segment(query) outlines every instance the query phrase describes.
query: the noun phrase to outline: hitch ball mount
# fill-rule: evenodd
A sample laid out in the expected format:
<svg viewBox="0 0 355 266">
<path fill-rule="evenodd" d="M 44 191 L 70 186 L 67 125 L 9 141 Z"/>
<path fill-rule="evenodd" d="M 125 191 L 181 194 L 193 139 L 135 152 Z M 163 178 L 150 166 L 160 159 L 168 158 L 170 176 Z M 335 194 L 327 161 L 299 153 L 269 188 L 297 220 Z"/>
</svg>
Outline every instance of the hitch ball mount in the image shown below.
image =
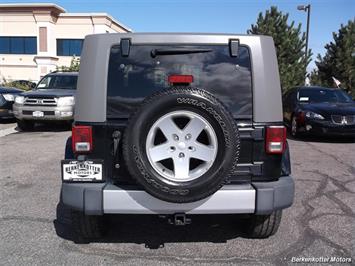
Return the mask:
<svg viewBox="0 0 355 266">
<path fill-rule="evenodd" d="M 168 223 L 177 226 L 182 226 L 186 225 L 191 224 L 191 218 L 186 217 L 186 214 L 184 213 L 177 213 L 173 215 L 168 217 Z"/>
</svg>

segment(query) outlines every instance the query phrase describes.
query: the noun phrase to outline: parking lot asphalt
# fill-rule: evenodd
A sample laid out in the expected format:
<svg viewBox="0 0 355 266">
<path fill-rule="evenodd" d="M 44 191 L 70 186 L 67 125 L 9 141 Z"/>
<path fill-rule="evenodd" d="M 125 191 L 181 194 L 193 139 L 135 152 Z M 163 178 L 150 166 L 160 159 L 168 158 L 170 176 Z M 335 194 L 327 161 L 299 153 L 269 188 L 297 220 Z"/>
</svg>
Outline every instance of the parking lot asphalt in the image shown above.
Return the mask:
<svg viewBox="0 0 355 266">
<path fill-rule="evenodd" d="M 2 120 L 0 124 L 0 134 L 3 130 L 11 128 L 15 128 L 16 126 L 16 124 L 14 120 L 12 119 L 8 119 L 10 120 Z"/>
<path fill-rule="evenodd" d="M 60 159 L 63 158 L 65 140 L 70 134 L 67 128 L 49 127 L 38 128 L 32 132 L 17 132 L 0 137 L 0 265 L 50 264 L 55 265 L 98 265 L 114 264 L 137 265 L 175 265 L 190 264 L 203 265 L 207 264 L 218 265 L 236 264 L 245 265 L 278 265 L 293 264 L 292 260 L 303 257 L 324 258 L 351 258 L 354 264 L 355 252 L 354 243 L 355 233 L 355 142 L 324 140 L 318 142 L 314 139 L 298 140 L 289 140 L 292 162 L 292 169 L 296 184 L 296 192 L 294 205 L 283 212 L 283 218 L 278 233 L 274 236 L 264 240 L 245 239 L 238 231 L 238 223 L 230 216 L 196 217 L 192 224 L 184 227 L 173 227 L 157 217 L 141 216 L 110 217 L 108 237 L 91 243 L 77 244 L 73 241 L 70 226 L 63 221 L 58 220 L 56 214 L 60 185 Z M 8 128 L 1 126 L 0 133 Z"/>
</svg>

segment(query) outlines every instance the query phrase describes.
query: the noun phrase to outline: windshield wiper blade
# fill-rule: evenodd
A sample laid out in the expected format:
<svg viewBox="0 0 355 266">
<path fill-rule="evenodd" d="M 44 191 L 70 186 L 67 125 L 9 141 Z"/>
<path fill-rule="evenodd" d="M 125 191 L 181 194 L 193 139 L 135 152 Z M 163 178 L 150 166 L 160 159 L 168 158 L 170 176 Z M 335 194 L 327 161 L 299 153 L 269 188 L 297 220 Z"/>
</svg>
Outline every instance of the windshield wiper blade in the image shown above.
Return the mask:
<svg viewBox="0 0 355 266">
<path fill-rule="evenodd" d="M 151 56 L 154 58 L 159 55 L 177 55 L 188 54 L 201 53 L 205 53 L 213 51 L 210 49 L 195 49 L 177 48 L 173 48 L 171 49 L 153 49 L 151 52 Z"/>
</svg>

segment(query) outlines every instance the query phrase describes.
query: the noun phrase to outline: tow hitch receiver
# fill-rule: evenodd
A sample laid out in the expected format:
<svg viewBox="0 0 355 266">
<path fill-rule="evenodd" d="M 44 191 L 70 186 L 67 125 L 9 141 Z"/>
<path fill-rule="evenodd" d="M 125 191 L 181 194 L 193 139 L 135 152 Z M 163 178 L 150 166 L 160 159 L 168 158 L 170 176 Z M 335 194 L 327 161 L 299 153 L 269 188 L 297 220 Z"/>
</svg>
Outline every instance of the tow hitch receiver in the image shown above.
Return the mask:
<svg viewBox="0 0 355 266">
<path fill-rule="evenodd" d="M 189 224 L 191 224 L 191 218 L 187 218 L 185 214 L 186 213 L 178 213 L 176 214 L 175 214 L 171 217 L 168 218 L 168 223 L 177 226 L 183 226 Z"/>
</svg>

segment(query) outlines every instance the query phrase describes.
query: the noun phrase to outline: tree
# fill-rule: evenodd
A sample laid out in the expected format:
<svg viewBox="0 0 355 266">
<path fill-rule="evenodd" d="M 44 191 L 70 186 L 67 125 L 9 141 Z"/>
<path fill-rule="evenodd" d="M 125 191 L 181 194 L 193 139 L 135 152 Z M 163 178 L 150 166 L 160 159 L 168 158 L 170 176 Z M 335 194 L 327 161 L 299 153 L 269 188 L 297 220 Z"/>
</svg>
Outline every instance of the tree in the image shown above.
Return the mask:
<svg viewBox="0 0 355 266">
<path fill-rule="evenodd" d="M 18 81 L 9 81 L 4 78 L 3 77 L 1 82 L 0 80 L 0 86 L 7 87 L 12 87 L 23 90 L 27 91 L 33 89 L 29 84 L 22 83 Z"/>
<path fill-rule="evenodd" d="M 319 73 L 318 69 L 314 68 L 310 74 L 310 80 L 312 85 L 327 86 L 322 80 Z"/>
<path fill-rule="evenodd" d="M 71 60 L 70 66 L 57 66 L 56 69 L 57 71 L 66 72 L 78 72 L 80 67 L 80 58 L 73 56 Z"/>
<path fill-rule="evenodd" d="M 301 22 L 296 28 L 293 21 L 288 25 L 288 13 L 284 14 L 276 9 L 278 8 L 273 6 L 268 10 L 266 11 L 264 16 L 260 11 L 256 24 L 252 24 L 250 30 L 249 28 L 248 33 L 255 34 L 269 35 L 273 37 L 276 49 L 280 75 L 282 90 L 285 91 L 293 87 L 304 83 L 306 72 L 306 63 L 309 64 L 312 54 L 310 49 L 306 59 L 304 49 L 306 40 L 305 33 L 301 33 Z"/>
<path fill-rule="evenodd" d="M 351 92 L 354 97 L 355 95 L 355 54 L 354 56 L 355 48 L 355 19 L 351 20 L 350 19 L 345 27 L 342 23 L 338 33 L 333 32 L 333 41 L 325 45 L 326 52 L 323 58 L 319 53 L 315 63 L 318 69 L 319 79 L 323 85 L 334 87 L 334 83 L 332 77 L 334 77 L 339 80 L 342 84 L 341 86 L 349 92 Z"/>
</svg>

